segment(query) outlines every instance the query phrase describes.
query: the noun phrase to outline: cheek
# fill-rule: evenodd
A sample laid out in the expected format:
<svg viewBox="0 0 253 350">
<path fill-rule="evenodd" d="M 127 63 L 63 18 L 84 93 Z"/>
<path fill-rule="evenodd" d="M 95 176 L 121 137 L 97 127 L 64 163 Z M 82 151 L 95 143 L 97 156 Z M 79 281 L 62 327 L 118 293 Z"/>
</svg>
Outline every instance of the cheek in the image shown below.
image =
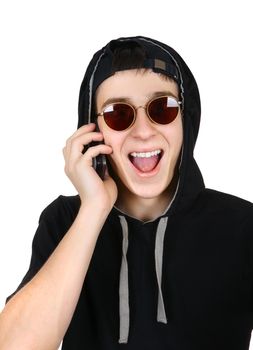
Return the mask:
<svg viewBox="0 0 253 350">
<path fill-rule="evenodd" d="M 120 133 L 116 133 L 112 132 L 105 135 L 105 143 L 111 146 L 113 151 L 108 157 L 108 159 L 114 170 L 118 172 L 118 171 L 121 172 L 122 165 L 124 167 L 123 163 L 125 164 L 124 160 L 122 159 L 125 159 L 124 152 L 124 148 L 125 136 Z"/>
<path fill-rule="evenodd" d="M 103 131 L 104 139 L 104 143 L 107 145 L 111 146 L 113 151 L 108 157 L 110 160 L 111 161 L 116 164 L 119 164 L 122 156 L 122 148 L 124 145 L 125 136 L 124 138 L 123 135 L 122 135 L 116 132 L 105 131 L 104 133 Z"/>
<path fill-rule="evenodd" d="M 104 143 L 112 147 L 113 151 L 116 151 L 118 146 L 119 142 L 117 139 L 117 137 L 111 133 L 106 131 L 103 132 L 104 139 Z"/>
<path fill-rule="evenodd" d="M 104 143 L 112 147 L 113 151 L 116 153 L 120 152 L 124 144 L 124 143 L 126 136 L 124 133 L 115 131 L 108 129 L 109 128 L 105 126 L 101 126 L 101 129 L 100 129 L 103 134 L 104 138 Z"/>
<path fill-rule="evenodd" d="M 171 125 L 171 126 L 167 131 L 165 137 L 169 145 L 176 150 L 182 149 L 181 148 L 183 141 L 183 127 L 181 121 Z"/>
<path fill-rule="evenodd" d="M 97 123 L 99 128 L 101 132 L 105 132 L 106 128 L 106 125 L 102 116 L 98 116 L 97 119 Z"/>
<path fill-rule="evenodd" d="M 178 149 L 181 149 L 183 142 L 183 129 L 181 128 L 179 129 L 178 129 L 176 134 L 175 137 L 175 144 Z"/>
<path fill-rule="evenodd" d="M 103 138 L 103 143 L 108 144 L 106 145 L 111 145 L 110 140 L 112 140 L 112 138 L 110 136 L 110 129 L 109 131 L 105 124 L 102 118 L 103 117 L 98 117 L 97 122 L 99 129 L 99 131 L 103 134 L 104 140 Z"/>
</svg>

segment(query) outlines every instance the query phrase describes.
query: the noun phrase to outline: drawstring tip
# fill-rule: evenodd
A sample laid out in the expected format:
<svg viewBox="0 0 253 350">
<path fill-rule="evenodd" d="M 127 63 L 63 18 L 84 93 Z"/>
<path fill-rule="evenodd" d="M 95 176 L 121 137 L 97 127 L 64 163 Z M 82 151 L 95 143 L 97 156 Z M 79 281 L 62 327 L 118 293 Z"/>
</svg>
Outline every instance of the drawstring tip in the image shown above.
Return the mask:
<svg viewBox="0 0 253 350">
<path fill-rule="evenodd" d="M 161 318 L 157 317 L 157 322 L 161 322 L 162 323 L 167 324 L 167 320 L 165 316 L 165 318 L 163 317 L 159 317 Z"/>
<path fill-rule="evenodd" d="M 122 338 L 124 339 L 119 339 L 118 343 L 121 344 L 127 343 L 128 341 L 128 339 Z"/>
</svg>

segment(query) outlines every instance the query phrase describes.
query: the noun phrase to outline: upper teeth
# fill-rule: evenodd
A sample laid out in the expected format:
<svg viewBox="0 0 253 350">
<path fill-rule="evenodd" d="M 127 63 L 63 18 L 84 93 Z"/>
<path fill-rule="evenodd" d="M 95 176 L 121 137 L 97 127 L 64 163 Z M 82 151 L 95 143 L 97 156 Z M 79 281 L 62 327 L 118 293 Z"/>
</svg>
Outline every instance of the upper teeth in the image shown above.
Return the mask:
<svg viewBox="0 0 253 350">
<path fill-rule="evenodd" d="M 142 152 L 136 153 L 138 152 L 133 152 L 132 151 L 131 156 L 136 157 L 146 157 L 146 158 L 154 156 L 159 154 L 160 152 L 161 154 L 161 150 L 154 150 L 156 151 L 148 152 Z"/>
</svg>

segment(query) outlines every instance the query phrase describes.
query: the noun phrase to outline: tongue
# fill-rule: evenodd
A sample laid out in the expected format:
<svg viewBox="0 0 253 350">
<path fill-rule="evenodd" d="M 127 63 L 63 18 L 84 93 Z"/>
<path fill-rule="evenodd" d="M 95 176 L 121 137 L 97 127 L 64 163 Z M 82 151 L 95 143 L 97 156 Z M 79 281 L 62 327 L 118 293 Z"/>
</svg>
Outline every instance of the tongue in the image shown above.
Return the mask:
<svg viewBox="0 0 253 350">
<path fill-rule="evenodd" d="M 148 157 L 149 158 L 143 157 L 131 157 L 131 160 L 134 166 L 139 170 L 143 172 L 148 172 L 154 169 L 158 163 L 159 161 L 159 157 L 157 154 L 156 156 Z"/>
</svg>

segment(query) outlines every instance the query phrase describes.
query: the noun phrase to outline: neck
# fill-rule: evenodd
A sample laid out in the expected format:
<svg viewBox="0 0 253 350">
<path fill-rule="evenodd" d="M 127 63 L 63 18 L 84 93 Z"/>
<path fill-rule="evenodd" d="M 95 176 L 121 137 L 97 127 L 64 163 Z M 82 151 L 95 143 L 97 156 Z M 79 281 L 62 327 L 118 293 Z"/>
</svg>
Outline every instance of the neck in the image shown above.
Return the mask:
<svg viewBox="0 0 253 350">
<path fill-rule="evenodd" d="M 128 215 L 142 221 L 148 221 L 153 220 L 163 214 L 166 209 L 170 204 L 173 198 L 176 189 L 177 183 L 177 177 L 174 177 L 167 189 L 163 193 L 157 197 L 153 198 L 144 198 L 136 196 L 132 193 L 130 193 L 126 188 L 123 190 L 119 190 L 120 194 L 115 204 L 116 207 Z M 128 191 L 127 196 L 125 191 Z"/>
</svg>

